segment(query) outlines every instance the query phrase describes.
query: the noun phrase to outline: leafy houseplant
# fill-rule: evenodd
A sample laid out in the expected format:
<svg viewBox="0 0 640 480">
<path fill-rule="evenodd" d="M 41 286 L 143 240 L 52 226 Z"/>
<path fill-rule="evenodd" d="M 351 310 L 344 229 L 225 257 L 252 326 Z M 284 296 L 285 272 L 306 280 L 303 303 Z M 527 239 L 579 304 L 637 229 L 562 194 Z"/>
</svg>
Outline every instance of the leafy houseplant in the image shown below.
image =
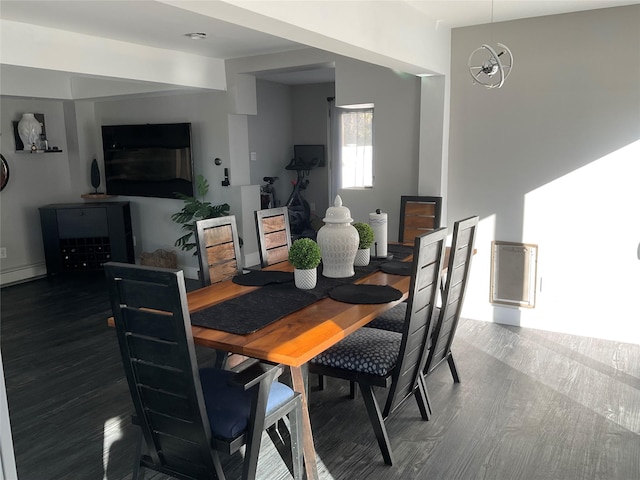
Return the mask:
<svg viewBox="0 0 640 480">
<path fill-rule="evenodd" d="M 180 211 L 172 215 L 171 219 L 177 223 L 182 224 L 182 230 L 185 234 L 177 239 L 174 245 L 181 248 L 183 250 L 188 251 L 196 248 L 196 244 L 193 238 L 195 230 L 195 222 L 199 220 L 229 215 L 230 206 L 226 203 L 219 205 L 213 205 L 209 202 L 204 201 L 204 198 L 209 189 L 209 183 L 203 175 L 200 174 L 196 176 L 196 189 L 199 198 L 185 195 L 180 193 L 175 193 L 176 197 L 184 201 L 184 206 Z"/>
<path fill-rule="evenodd" d="M 369 264 L 370 260 L 370 247 L 374 240 L 374 233 L 372 228 L 368 223 L 353 223 L 354 228 L 358 231 L 359 237 L 359 244 L 354 263 L 355 266 L 365 266 Z"/>
<path fill-rule="evenodd" d="M 317 267 L 320 263 L 321 259 L 321 254 L 319 246 L 314 240 L 307 238 L 302 238 L 294 241 L 289 250 L 289 261 L 294 267 L 294 278 L 296 287 L 303 289 L 311 289 L 315 287 L 317 280 Z"/>
<path fill-rule="evenodd" d="M 374 240 L 374 232 L 372 228 L 369 224 L 365 223 L 358 222 L 353 224 L 354 228 L 358 231 L 359 237 L 359 249 L 369 249 Z"/>
</svg>

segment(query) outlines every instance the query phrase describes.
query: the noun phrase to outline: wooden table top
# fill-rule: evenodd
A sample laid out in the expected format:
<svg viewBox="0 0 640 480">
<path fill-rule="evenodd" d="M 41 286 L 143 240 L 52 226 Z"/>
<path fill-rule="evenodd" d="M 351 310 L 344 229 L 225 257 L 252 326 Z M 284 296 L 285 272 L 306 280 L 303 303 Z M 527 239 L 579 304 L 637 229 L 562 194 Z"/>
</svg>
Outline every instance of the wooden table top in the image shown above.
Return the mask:
<svg viewBox="0 0 640 480">
<path fill-rule="evenodd" d="M 380 271 L 376 271 L 355 283 L 389 285 L 399 290 L 404 294 L 401 300 L 383 304 L 350 304 L 337 301 L 327 297 L 282 318 L 248 335 L 233 334 L 209 328 L 196 326 L 192 327 L 194 341 L 198 344 L 247 356 L 295 367 L 299 367 L 346 336 L 363 326 L 385 311 L 406 299 L 411 277 L 388 274 Z M 249 287 L 238 285 L 229 280 L 188 293 L 189 312 L 194 312 L 252 291 L 259 287 Z M 292 271 L 292 267 L 287 261 L 265 268 L 271 270 Z"/>
</svg>

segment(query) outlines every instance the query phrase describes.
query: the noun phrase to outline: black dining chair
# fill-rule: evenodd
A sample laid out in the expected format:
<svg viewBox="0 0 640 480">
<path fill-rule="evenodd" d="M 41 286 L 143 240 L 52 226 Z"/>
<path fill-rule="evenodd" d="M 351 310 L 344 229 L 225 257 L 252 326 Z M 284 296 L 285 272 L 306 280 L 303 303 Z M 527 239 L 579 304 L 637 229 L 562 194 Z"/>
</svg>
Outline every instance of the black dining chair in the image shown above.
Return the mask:
<svg viewBox="0 0 640 480">
<path fill-rule="evenodd" d="M 291 234 L 289 220 L 289 212 L 287 207 L 277 207 L 279 208 L 264 209 L 255 211 L 256 226 L 261 263 L 262 268 L 263 267 L 288 260 L 288 253 L 291 246 Z"/>
<path fill-rule="evenodd" d="M 460 382 L 459 376 L 451 350 L 456 329 L 460 318 L 467 286 L 474 249 L 477 225 L 480 218 L 476 216 L 454 222 L 452 239 L 444 284 L 442 291 L 440 308 L 436 308 L 436 322 L 433 327 L 429 344 L 429 351 L 424 371 L 425 378 L 437 368 L 443 361 L 447 359 L 455 384 Z M 406 304 L 401 303 L 378 317 L 368 324 L 369 327 L 398 332 L 403 329 L 403 318 L 407 308 Z M 424 390 L 429 401 L 425 383 Z"/>
<path fill-rule="evenodd" d="M 454 360 L 451 348 L 462 311 L 474 250 L 475 241 L 479 217 L 473 216 L 454 223 L 452 242 L 450 250 L 445 284 L 442 294 L 442 302 L 438 311 L 437 321 L 432 330 L 429 351 L 422 381 L 446 360 L 449 366 L 454 382 L 459 384 L 460 380 Z M 424 388 L 428 400 L 428 395 L 425 382 Z"/>
<path fill-rule="evenodd" d="M 431 233 L 416 237 L 409 294 L 404 325 L 401 333 L 365 327 L 359 329 L 311 360 L 308 371 L 321 375 L 353 381 L 358 384 L 385 463 L 393 465 L 393 454 L 384 421 L 404 403 L 407 398 L 413 396 L 417 402 L 422 418 L 428 420 L 428 403 L 423 391 L 424 383 L 421 379 L 426 360 L 426 346 L 434 319 L 435 305 L 440 285 L 447 231 L 444 227 Z M 374 386 L 387 388 L 385 405 L 382 411 L 374 394 Z"/>
<path fill-rule="evenodd" d="M 213 368 L 198 369 L 195 353 L 182 271 L 110 262 L 104 265 L 121 356 L 135 411 L 133 422 L 140 426 L 141 432 L 132 479 L 143 478 L 145 467 L 180 479 L 225 479 L 218 453 L 233 454 L 245 445 L 242 479 L 247 480 L 255 478 L 262 433 L 266 428 L 295 479 L 302 479 L 301 428 L 301 398 L 291 388 L 274 380 L 281 370 L 279 366 L 255 362 L 244 371 L 231 371 Z M 290 432 L 283 420 L 288 415 Z M 288 451 L 282 448 L 283 439 L 287 441 Z M 143 442 L 147 451 L 143 454 Z"/>
</svg>

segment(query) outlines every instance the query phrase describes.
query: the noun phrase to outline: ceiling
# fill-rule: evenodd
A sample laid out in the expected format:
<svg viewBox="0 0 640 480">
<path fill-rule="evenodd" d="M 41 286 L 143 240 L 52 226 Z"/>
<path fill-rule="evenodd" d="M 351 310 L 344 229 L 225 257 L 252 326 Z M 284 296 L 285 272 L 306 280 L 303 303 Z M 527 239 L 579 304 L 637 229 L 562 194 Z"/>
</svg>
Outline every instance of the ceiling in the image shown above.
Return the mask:
<svg viewBox="0 0 640 480">
<path fill-rule="evenodd" d="M 160 2 L 148 0 L 127 0 L 123 1 L 101 0 L 84 1 L 70 0 L 0 0 L 0 18 L 11 21 L 34 24 L 138 44 L 223 59 L 238 58 L 301 49 L 307 46 L 298 43 L 198 14 Z M 437 0 L 391 0 L 406 3 L 427 16 L 452 28 L 531 17 L 634 4 L 639 1 L 597 0 Z M 333 70 L 324 67 L 302 71 L 263 72 L 256 75 L 261 78 L 287 84 L 315 83 L 333 80 Z M 203 40 L 193 40 L 184 34 L 191 32 L 205 32 L 208 37 Z"/>
</svg>

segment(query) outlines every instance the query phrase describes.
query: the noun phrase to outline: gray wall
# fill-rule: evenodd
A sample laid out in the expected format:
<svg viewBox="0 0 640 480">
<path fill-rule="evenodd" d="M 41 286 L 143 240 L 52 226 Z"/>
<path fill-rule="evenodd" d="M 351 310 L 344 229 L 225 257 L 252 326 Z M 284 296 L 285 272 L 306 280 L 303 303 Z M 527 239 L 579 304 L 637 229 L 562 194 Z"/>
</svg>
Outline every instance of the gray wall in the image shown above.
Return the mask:
<svg viewBox="0 0 640 480">
<path fill-rule="evenodd" d="M 232 164 L 229 151 L 229 138 L 226 92 L 211 92 L 96 102 L 95 108 L 95 123 L 98 127 L 95 134 L 100 135 L 98 126 L 118 124 L 190 122 L 192 126 L 192 142 L 195 173 L 203 174 L 208 180 L 210 187 L 206 200 L 214 204 L 229 203 L 231 207 L 231 214 L 242 217 L 242 206 L 233 193 L 235 187 L 221 187 L 224 167 L 229 168 Z M 130 201 L 132 208 L 132 221 L 137 241 L 136 252 L 138 257 L 142 251 L 151 252 L 159 248 L 171 250 L 176 239 L 181 235 L 180 226 L 171 220 L 171 215 L 181 209 L 184 203 L 180 200 L 122 196 L 117 199 Z M 186 273 L 193 277 L 197 263 L 191 252 L 178 251 L 178 264 L 182 267 L 191 267 Z M 223 161 L 219 167 L 213 163 L 216 157 Z M 244 236 L 255 236 L 254 232 L 240 233 Z M 238 218 L 239 229 L 242 223 Z"/>
<path fill-rule="evenodd" d="M 481 227 L 465 309 L 465 316 L 539 328 L 640 343 L 640 304 L 634 300 L 640 290 L 640 278 L 638 210 L 640 206 L 640 40 L 640 5 L 529 19 L 453 30 L 448 204 L 450 221 L 474 214 L 480 215 Z M 537 306 L 531 310 L 490 306 L 489 300 L 490 252 L 492 239 L 539 244 Z M 491 39 L 505 44 L 514 52 L 514 71 L 501 89 L 488 90 L 471 82 L 466 63 L 471 51 Z"/>
<path fill-rule="evenodd" d="M 256 160 L 250 162 L 250 176 L 252 184 L 260 185 L 264 184 L 263 177 L 268 176 L 276 176 L 280 178 L 275 184 L 280 205 L 284 205 L 289 193 L 290 179 L 294 178 L 290 172 L 286 171 L 285 167 L 292 156 L 293 136 L 293 117 L 291 87 L 284 85 L 258 79 L 256 83 L 257 105 L 257 115 L 248 115 L 248 139 L 250 151 L 256 153 Z"/>
<path fill-rule="evenodd" d="M 298 144 L 318 144 L 327 145 L 327 97 L 334 95 L 335 87 L 333 83 L 289 86 L 258 79 L 256 83 L 257 91 L 257 115 L 248 115 L 250 150 L 256 153 L 256 161 L 250 161 L 251 184 L 264 184 L 263 176 L 278 176 L 279 180 L 274 184 L 279 205 L 284 205 L 292 190 L 291 181 L 297 179 L 296 172 L 285 170 L 286 166 L 293 157 L 293 145 Z M 310 183 L 304 194 L 306 199 L 322 218 L 328 205 L 328 184 L 327 167 L 311 170 L 309 177 Z"/>
<path fill-rule="evenodd" d="M 335 97 L 335 83 L 324 83 L 323 84 L 301 85 L 292 87 L 293 103 L 293 116 L 294 120 L 293 129 L 294 144 L 325 145 L 326 166 L 328 163 L 328 106 L 327 97 Z M 328 166 L 312 169 L 308 176 L 309 184 L 304 193 L 312 209 L 319 217 L 323 218 L 329 205 Z"/>
<path fill-rule="evenodd" d="M 420 96 L 420 81 L 417 77 L 399 74 L 389 69 L 349 59 L 340 58 L 336 63 L 336 106 L 370 103 L 374 103 L 374 187 L 369 189 L 342 189 L 339 193 L 345 206 L 349 207 L 355 221 L 368 221 L 368 214 L 379 208 L 389 214 L 388 225 L 389 239 L 396 241 L 399 223 L 400 196 L 404 194 L 418 194 L 418 163 Z"/>
<path fill-rule="evenodd" d="M 0 113 L 1 130 L 3 134 L 0 138 L 1 151 L 9 166 L 10 172 L 9 182 L 0 195 L 0 245 L 6 249 L 7 257 L 1 260 L 2 282 L 6 283 L 46 273 L 38 207 L 51 203 L 72 202 L 80 202 L 85 186 L 70 182 L 71 172 L 76 170 L 77 166 L 72 161 L 75 152 L 69 152 L 66 137 L 64 106 L 63 101 L 49 100 L 23 99 L 3 96 L 0 100 L 1 104 Z M 18 121 L 24 112 L 43 113 L 45 117 L 45 126 L 50 145 L 60 147 L 62 153 L 43 153 L 33 154 L 17 153 L 15 149 L 12 121 Z"/>
</svg>

